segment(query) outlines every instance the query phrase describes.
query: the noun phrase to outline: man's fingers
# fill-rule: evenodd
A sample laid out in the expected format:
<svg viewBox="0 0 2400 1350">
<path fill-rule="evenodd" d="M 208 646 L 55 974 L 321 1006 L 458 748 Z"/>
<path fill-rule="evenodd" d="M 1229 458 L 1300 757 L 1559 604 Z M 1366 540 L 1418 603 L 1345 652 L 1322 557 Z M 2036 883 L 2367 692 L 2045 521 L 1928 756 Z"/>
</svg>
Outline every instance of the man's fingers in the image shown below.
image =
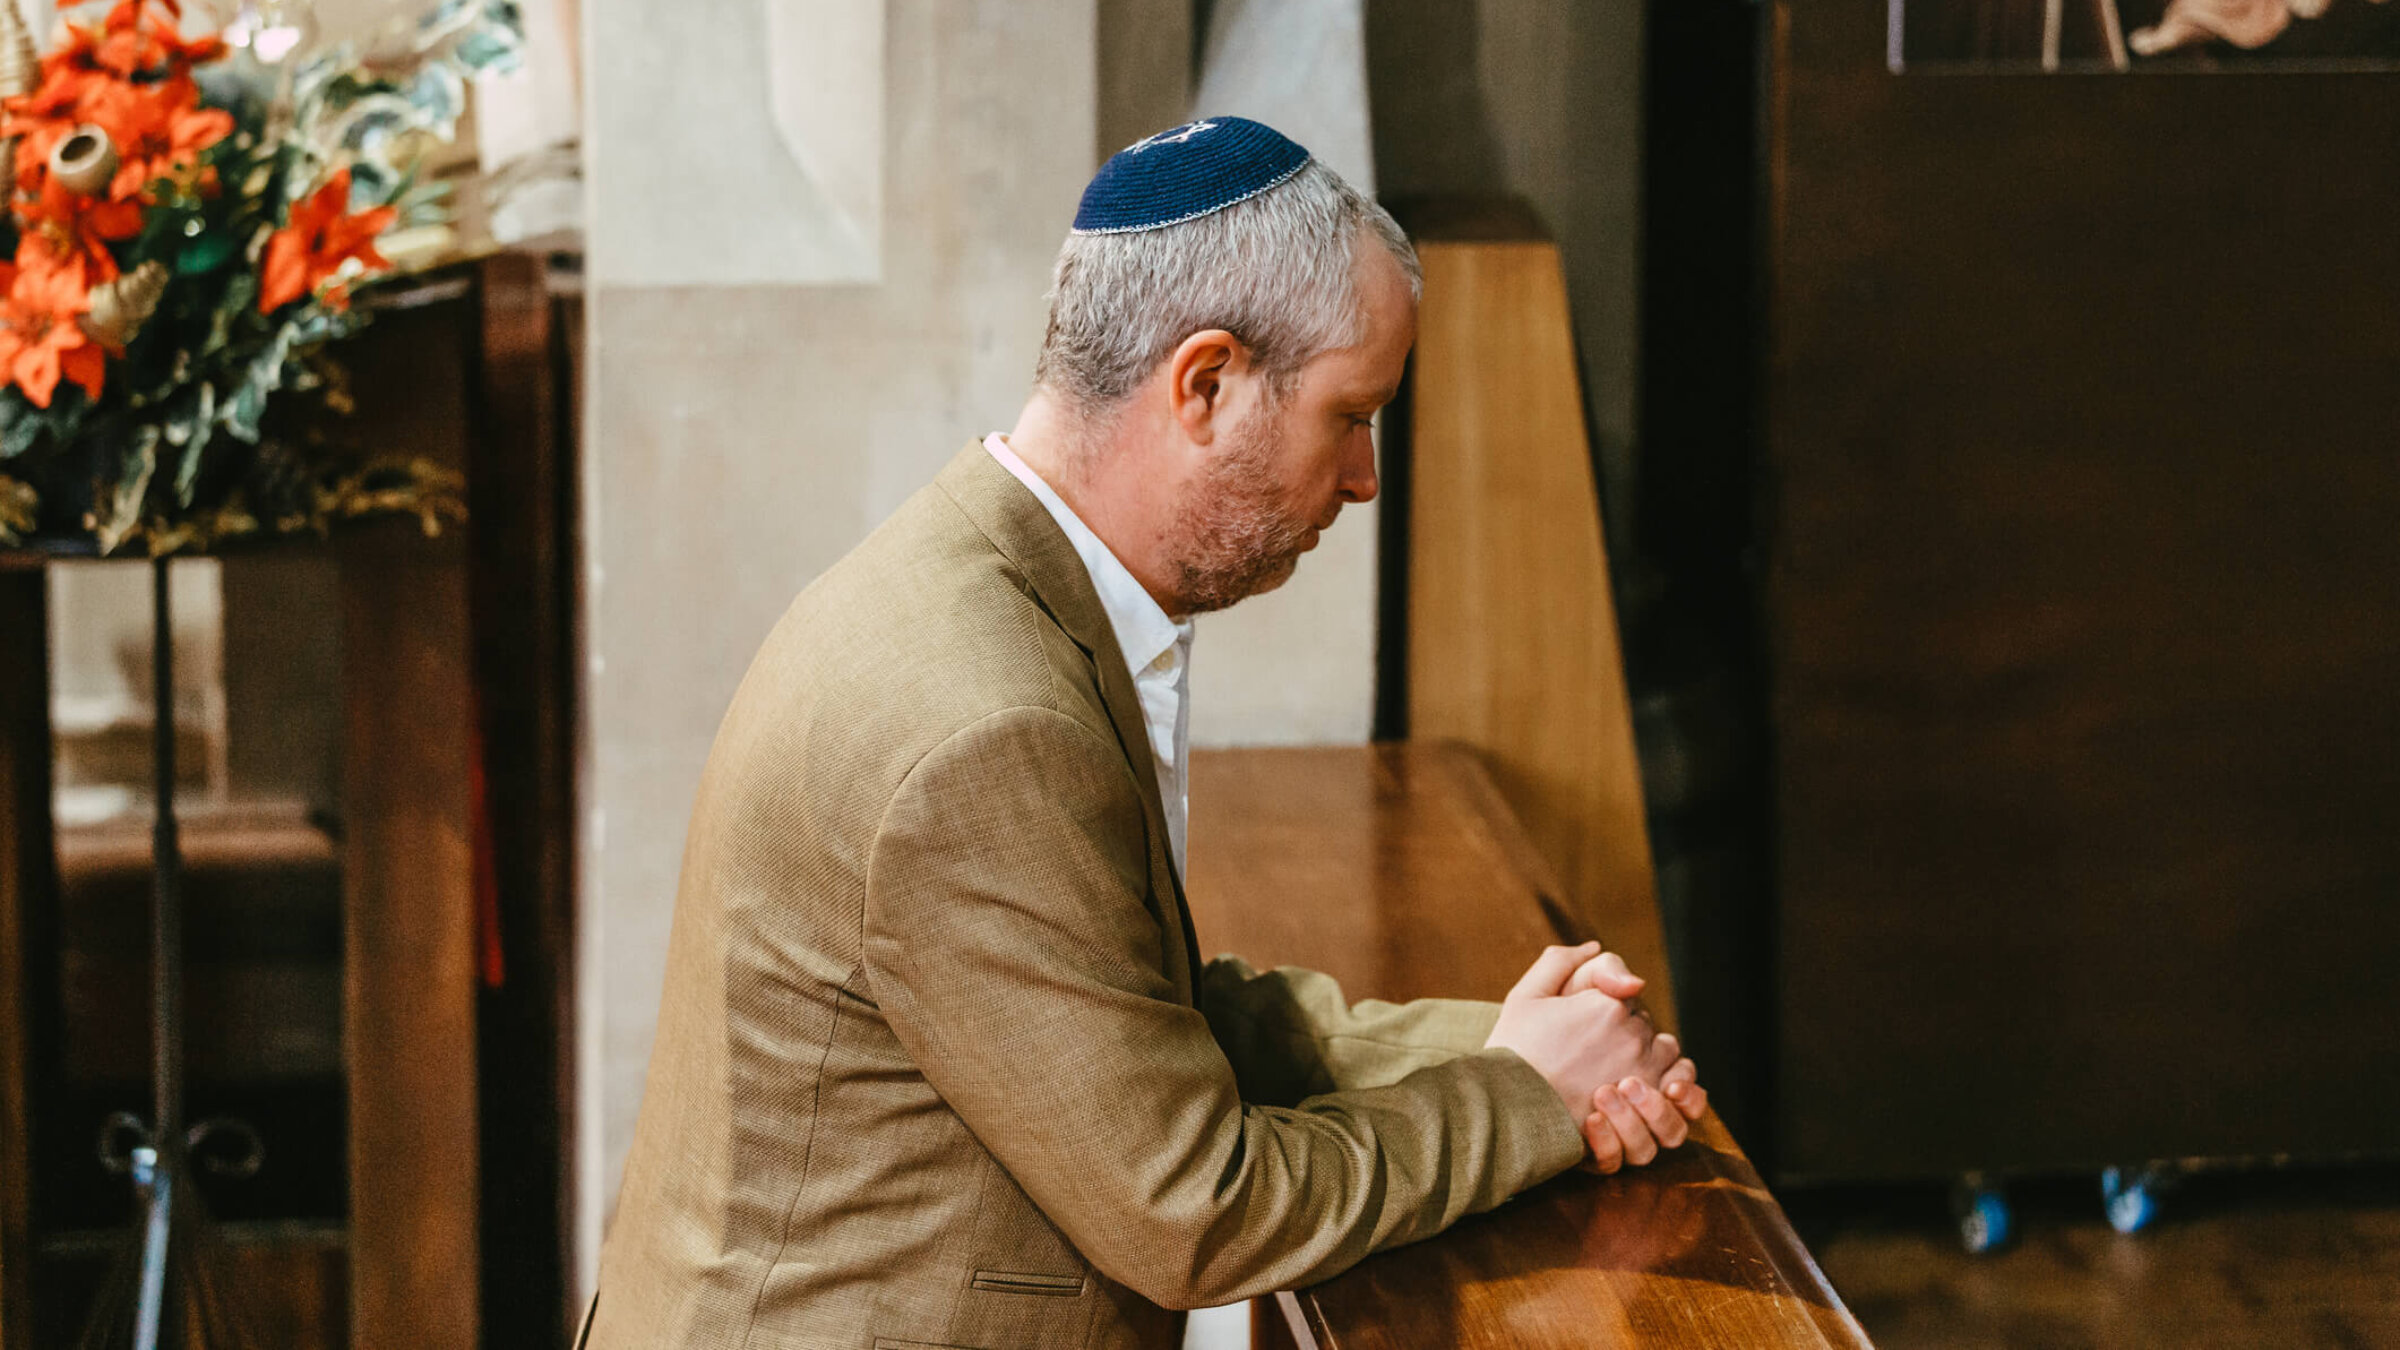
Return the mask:
<svg viewBox="0 0 2400 1350">
<path fill-rule="evenodd" d="M 1628 1078 L 1619 1085 L 1622 1092 L 1633 1104 L 1661 1148 L 1672 1149 L 1679 1146 L 1688 1135 L 1688 1123 L 1671 1100 L 1636 1078 Z"/>
<path fill-rule="evenodd" d="M 1605 1175 L 1616 1173 L 1623 1166 L 1624 1158 L 1622 1143 L 1606 1117 L 1596 1110 L 1583 1119 L 1582 1130 L 1592 1155 L 1590 1161 L 1591 1169 Z"/>
<path fill-rule="evenodd" d="M 1652 1081 L 1663 1081 L 1663 1076 L 1682 1056 L 1680 1043 L 1672 1033 L 1660 1032 L 1654 1036 L 1644 1056 L 1644 1067 L 1650 1071 L 1647 1075 Z"/>
<path fill-rule="evenodd" d="M 1688 1058 L 1680 1059 L 1665 1072 L 1660 1081 L 1660 1090 L 1687 1120 L 1697 1121 L 1707 1110 L 1707 1092 L 1697 1082 L 1696 1064 Z"/>
<path fill-rule="evenodd" d="M 1615 1085 L 1602 1085 L 1595 1094 L 1595 1102 L 1623 1145 L 1625 1162 L 1635 1166 L 1648 1165 L 1657 1155 L 1658 1143 L 1639 1113 Z"/>
<path fill-rule="evenodd" d="M 1589 988 L 1621 1000 L 1635 998 L 1646 986 L 1646 981 L 1629 971 L 1620 955 L 1611 951 L 1603 951 L 1581 965 L 1568 982 L 1566 991 L 1570 993 Z"/>
<path fill-rule="evenodd" d="M 1681 1115 L 1692 1121 L 1698 1121 L 1708 1108 L 1708 1092 L 1695 1081 L 1664 1082 L 1662 1089 Z"/>
<path fill-rule="evenodd" d="M 1576 947 L 1548 946 L 1510 991 L 1510 997 L 1549 997 L 1558 995 L 1576 968 L 1595 953 L 1598 944 L 1588 942 Z"/>
</svg>

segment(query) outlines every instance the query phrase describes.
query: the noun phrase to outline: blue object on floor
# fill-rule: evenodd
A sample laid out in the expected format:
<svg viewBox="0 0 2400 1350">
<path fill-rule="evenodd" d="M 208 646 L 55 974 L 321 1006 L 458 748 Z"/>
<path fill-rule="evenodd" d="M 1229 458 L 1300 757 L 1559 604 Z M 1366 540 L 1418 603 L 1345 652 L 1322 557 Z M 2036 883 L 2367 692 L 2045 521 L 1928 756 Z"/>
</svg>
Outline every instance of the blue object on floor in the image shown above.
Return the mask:
<svg viewBox="0 0 2400 1350">
<path fill-rule="evenodd" d="M 1975 1185 L 1967 1188 L 1960 1210 L 1959 1227 L 1962 1244 L 1969 1254 L 1980 1255 L 1994 1251 L 2006 1245 L 2013 1235 L 2013 1212 L 2005 1195 L 1995 1186 Z"/>
<path fill-rule="evenodd" d="M 2107 1220 L 2118 1233 L 2135 1234 L 2150 1226 L 2157 1217 L 2159 1209 L 2159 1175 L 2156 1167 L 2132 1168 L 2110 1167 L 2101 1174 L 2101 1188 Z"/>
</svg>

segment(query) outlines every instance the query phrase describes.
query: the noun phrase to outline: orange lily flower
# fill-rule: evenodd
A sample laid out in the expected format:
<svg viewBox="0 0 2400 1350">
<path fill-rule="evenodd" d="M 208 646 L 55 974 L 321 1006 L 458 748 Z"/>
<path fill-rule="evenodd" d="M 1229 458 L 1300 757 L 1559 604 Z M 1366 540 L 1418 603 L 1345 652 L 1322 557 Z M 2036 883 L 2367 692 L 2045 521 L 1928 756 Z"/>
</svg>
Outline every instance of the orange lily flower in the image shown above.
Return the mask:
<svg viewBox="0 0 2400 1350">
<path fill-rule="evenodd" d="M 107 191 L 112 200 L 122 201 L 141 196 L 160 179 L 185 177 L 198 171 L 200 154 L 234 131 L 235 122 L 231 112 L 200 106 L 198 86 L 186 76 L 150 84 L 113 84 L 104 90 L 90 109 L 89 118 L 109 132 L 120 156 L 120 166 Z"/>
<path fill-rule="evenodd" d="M 62 376 L 83 388 L 88 398 L 99 398 L 105 375 L 105 352 L 82 331 L 76 318 L 89 309 L 90 299 L 81 258 L 58 259 L 37 239 L 28 238 L 15 264 L 0 264 L 0 285 L 6 289 L 0 300 L 0 371 L 38 407 L 49 408 Z"/>
<path fill-rule="evenodd" d="M 355 258 L 369 271 L 387 270 L 391 264 L 376 251 L 373 241 L 397 219 L 397 209 L 386 206 L 355 214 L 346 214 L 352 174 L 346 166 L 333 174 L 313 195 L 291 203 L 288 225 L 272 234 L 263 257 L 259 312 L 269 313 L 312 292 L 339 273 L 344 263 Z M 338 283 L 325 292 L 324 302 L 337 311 L 348 307 L 347 287 Z"/>
<path fill-rule="evenodd" d="M 99 281 L 115 279 L 120 270 L 106 243 L 132 238 L 141 232 L 143 210 L 138 201 L 119 201 L 83 196 L 45 178 L 32 201 L 20 201 L 18 209 L 28 243 L 37 239 L 57 258 L 80 258 Z"/>
<path fill-rule="evenodd" d="M 153 0 L 157 13 L 134 0 L 122 0 L 99 31 L 71 24 L 59 44 L 41 59 L 42 80 L 33 92 L 4 100 L 7 117 L 0 134 L 18 138 L 13 174 L 21 191 L 39 192 L 50 151 L 80 123 L 94 121 L 110 132 L 122 158 L 121 171 L 109 194 L 119 199 L 136 195 L 158 179 L 185 171 L 197 154 L 231 131 L 231 114 L 199 107 L 200 94 L 190 72 L 194 63 L 221 58 L 225 46 L 213 37 L 185 43 L 174 29 L 180 6 L 165 0 Z"/>
<path fill-rule="evenodd" d="M 40 59 L 46 76 L 62 70 L 106 73 L 125 79 L 164 72 L 170 75 L 184 73 L 191 65 L 220 59 L 227 51 L 222 39 L 213 35 L 187 41 L 179 34 L 180 6 L 159 3 L 156 15 L 134 0 L 123 0 L 109 14 L 98 31 L 69 23 L 58 47 Z"/>
<path fill-rule="evenodd" d="M 95 73 L 103 71 L 98 60 L 98 49 L 101 39 L 100 32 L 70 23 L 64 25 L 64 34 L 57 46 L 40 57 L 40 65 L 45 78 L 68 72 Z"/>
<path fill-rule="evenodd" d="M 105 71 L 76 59 L 78 38 L 88 41 L 90 34 L 71 28 L 68 44 L 44 59 L 42 81 L 34 91 L 0 102 L 9 116 L 0 125 L 0 135 L 18 138 L 14 169 L 17 186 L 25 192 L 38 192 L 50 152 L 81 122 L 92 120 L 93 111 L 119 89 L 130 91 L 132 86 Z"/>
<path fill-rule="evenodd" d="M 145 24 L 110 31 L 99 42 L 95 58 L 100 67 L 123 77 L 154 73 L 162 69 L 178 74 L 197 64 L 215 61 L 226 54 L 226 44 L 219 38 L 211 36 L 185 42 L 171 25 Z"/>
</svg>

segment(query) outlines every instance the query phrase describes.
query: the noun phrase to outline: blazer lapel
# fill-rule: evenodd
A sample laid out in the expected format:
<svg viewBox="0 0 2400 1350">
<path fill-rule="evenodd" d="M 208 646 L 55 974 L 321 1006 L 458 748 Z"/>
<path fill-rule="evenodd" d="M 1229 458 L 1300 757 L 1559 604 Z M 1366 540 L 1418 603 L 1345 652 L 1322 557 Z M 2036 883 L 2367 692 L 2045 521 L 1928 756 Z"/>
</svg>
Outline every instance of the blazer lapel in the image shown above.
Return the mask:
<svg viewBox="0 0 2400 1350">
<path fill-rule="evenodd" d="M 1175 908 L 1175 922 L 1167 927 L 1170 975 L 1188 1002 L 1196 997 L 1198 944 L 1180 878 L 1172 858 L 1152 750 L 1138 695 L 1109 620 L 1080 557 L 1043 504 L 979 443 L 970 443 L 935 480 L 992 543 L 1022 571 L 1032 595 L 1094 663 L 1101 699 L 1139 788 L 1150 837 L 1153 888 Z"/>
</svg>

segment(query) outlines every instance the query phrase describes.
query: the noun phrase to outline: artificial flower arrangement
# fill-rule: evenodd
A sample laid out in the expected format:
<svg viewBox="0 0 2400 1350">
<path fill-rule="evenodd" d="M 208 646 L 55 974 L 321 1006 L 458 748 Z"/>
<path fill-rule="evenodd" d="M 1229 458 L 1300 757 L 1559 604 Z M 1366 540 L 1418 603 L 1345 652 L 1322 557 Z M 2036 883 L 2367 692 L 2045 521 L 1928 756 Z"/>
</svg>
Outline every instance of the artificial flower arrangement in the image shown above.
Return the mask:
<svg viewBox="0 0 2400 1350">
<path fill-rule="evenodd" d="M 324 414 L 347 411 L 343 377 L 324 349 L 365 322 L 354 295 L 391 271 L 377 241 L 394 231 L 438 227 L 450 214 L 443 188 L 417 181 L 423 150 L 452 137 L 472 75 L 511 68 L 521 52 L 521 20 L 510 0 L 449 0 L 370 39 L 313 50 L 306 0 L 246 0 L 228 23 L 189 33 L 182 0 L 116 0 L 104 8 L 63 0 L 60 36 L 37 55 L 11 0 L 0 0 L 0 158 L 14 174 L 0 229 L 0 465 L 0 546 L 38 535 L 89 534 L 105 554 L 139 543 L 152 555 L 212 546 L 240 536 L 310 531 L 375 511 L 411 511 L 431 530 L 459 512 L 456 478 L 421 460 L 373 460 L 337 444 Z"/>
</svg>

